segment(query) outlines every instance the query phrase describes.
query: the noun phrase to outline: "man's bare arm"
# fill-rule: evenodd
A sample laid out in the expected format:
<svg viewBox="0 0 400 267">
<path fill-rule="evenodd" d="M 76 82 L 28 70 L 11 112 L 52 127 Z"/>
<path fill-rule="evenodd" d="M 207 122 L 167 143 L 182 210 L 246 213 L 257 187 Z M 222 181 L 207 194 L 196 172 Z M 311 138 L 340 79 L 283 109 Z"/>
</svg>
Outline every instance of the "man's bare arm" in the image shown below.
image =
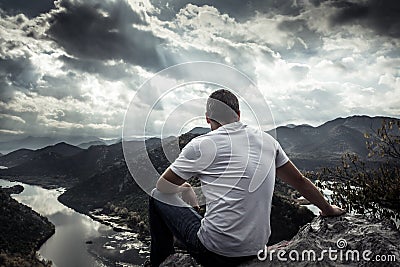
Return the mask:
<svg viewBox="0 0 400 267">
<path fill-rule="evenodd" d="M 282 180 L 296 189 L 303 196 L 313 204 L 317 206 L 321 211 L 321 216 L 336 216 L 345 213 L 345 211 L 338 207 L 330 204 L 326 201 L 324 197 L 310 180 L 303 176 L 290 160 L 285 164 L 277 169 L 277 176 Z"/>
<path fill-rule="evenodd" d="M 176 174 L 169 168 L 160 176 L 157 182 L 156 187 L 160 192 L 167 193 L 178 193 L 182 192 L 182 199 L 190 205 L 194 207 L 198 207 L 198 203 L 196 195 L 192 188 L 190 184 Z"/>
<path fill-rule="evenodd" d="M 188 187 L 190 187 L 190 184 L 189 184 L 183 179 L 177 175 L 169 168 L 167 168 L 167 169 L 160 177 L 157 182 L 156 187 L 160 192 L 167 193 L 178 193 L 187 190 Z"/>
</svg>

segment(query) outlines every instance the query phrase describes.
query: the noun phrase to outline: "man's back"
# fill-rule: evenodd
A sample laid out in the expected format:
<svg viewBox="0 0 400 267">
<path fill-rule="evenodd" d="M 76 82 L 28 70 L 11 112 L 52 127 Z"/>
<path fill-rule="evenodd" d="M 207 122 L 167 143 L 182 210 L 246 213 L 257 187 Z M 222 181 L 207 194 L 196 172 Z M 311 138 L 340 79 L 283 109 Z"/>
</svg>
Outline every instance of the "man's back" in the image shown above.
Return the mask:
<svg viewBox="0 0 400 267">
<path fill-rule="evenodd" d="M 181 152 L 179 156 L 158 180 L 149 202 L 149 218 L 152 241 L 151 250 L 152 265 L 157 266 L 169 255 L 174 253 L 173 234 L 186 245 L 190 253 L 204 266 L 235 266 L 254 257 L 264 248 L 271 232 L 269 222 L 275 175 L 298 190 L 304 197 L 321 209 L 321 214 L 325 216 L 334 216 L 343 214 L 343 210 L 328 203 L 312 182 L 305 178 L 289 160 L 277 141 L 264 132 L 248 127 L 240 122 L 240 112 L 238 98 L 227 89 L 219 89 L 211 94 L 207 100 L 206 109 L 206 120 L 212 131 L 206 135 L 193 139 Z M 198 207 L 197 197 L 191 185 L 185 181 L 195 175 L 202 181 L 202 190 L 206 198 L 207 209 L 204 219 L 191 207 Z M 176 193 L 182 193 L 181 200 Z"/>
<path fill-rule="evenodd" d="M 202 181 L 202 192 L 206 198 L 207 208 L 197 236 L 206 248 L 219 254 L 232 257 L 254 255 L 267 243 L 270 233 L 269 221 L 272 196 L 274 185 L 276 168 L 281 166 L 289 160 L 276 140 L 266 133 L 247 126 L 239 122 L 224 125 L 209 133 L 194 139 L 185 147 L 179 157 L 171 166 L 171 170 L 186 180 L 192 176 L 196 176 Z"/>
</svg>

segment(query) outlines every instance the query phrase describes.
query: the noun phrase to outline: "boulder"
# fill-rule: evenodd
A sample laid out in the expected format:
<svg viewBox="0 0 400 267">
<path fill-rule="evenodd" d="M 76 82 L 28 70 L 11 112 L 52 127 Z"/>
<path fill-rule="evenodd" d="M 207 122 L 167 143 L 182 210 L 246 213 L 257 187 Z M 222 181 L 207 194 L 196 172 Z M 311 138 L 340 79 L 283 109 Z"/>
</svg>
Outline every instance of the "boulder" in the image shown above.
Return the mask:
<svg viewBox="0 0 400 267">
<path fill-rule="evenodd" d="M 282 241 L 266 249 L 267 254 L 260 253 L 260 257 L 265 260 L 255 259 L 239 266 L 242 267 L 275 266 L 400 266 L 400 254 L 399 249 L 400 237 L 400 233 L 389 221 L 379 221 L 371 220 L 362 215 L 353 215 L 348 214 L 338 217 L 317 217 L 311 222 L 302 227 L 296 235 L 290 241 Z M 181 253 L 169 256 L 161 266 L 199 266 L 189 255 Z"/>
</svg>

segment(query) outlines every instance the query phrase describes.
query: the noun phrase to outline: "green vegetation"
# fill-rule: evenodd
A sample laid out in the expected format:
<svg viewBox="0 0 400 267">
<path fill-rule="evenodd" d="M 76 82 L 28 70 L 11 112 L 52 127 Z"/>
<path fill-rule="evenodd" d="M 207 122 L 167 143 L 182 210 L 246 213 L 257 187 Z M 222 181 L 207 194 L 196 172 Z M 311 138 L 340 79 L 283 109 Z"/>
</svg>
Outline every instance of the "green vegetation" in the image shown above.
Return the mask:
<svg viewBox="0 0 400 267">
<path fill-rule="evenodd" d="M 400 218 L 400 120 L 382 120 L 382 126 L 371 134 L 365 133 L 366 143 L 369 153 L 369 157 L 377 161 L 377 163 L 371 165 L 366 161 L 360 160 L 358 156 L 353 154 L 345 154 L 342 158 L 342 166 L 334 168 L 325 168 L 319 173 L 318 177 L 320 181 L 319 186 L 333 191 L 332 199 L 334 203 L 356 213 L 365 214 L 377 219 L 391 219 L 398 222 Z"/>
<path fill-rule="evenodd" d="M 142 195 L 138 195 L 138 194 L 126 196 L 124 199 L 107 203 L 103 208 L 101 212 L 106 214 L 110 216 L 118 216 L 120 222 L 127 225 L 131 229 L 139 234 L 138 239 L 144 240 L 150 235 L 148 223 L 148 213 L 147 209 L 148 205 L 148 197 L 143 191 Z"/>
</svg>

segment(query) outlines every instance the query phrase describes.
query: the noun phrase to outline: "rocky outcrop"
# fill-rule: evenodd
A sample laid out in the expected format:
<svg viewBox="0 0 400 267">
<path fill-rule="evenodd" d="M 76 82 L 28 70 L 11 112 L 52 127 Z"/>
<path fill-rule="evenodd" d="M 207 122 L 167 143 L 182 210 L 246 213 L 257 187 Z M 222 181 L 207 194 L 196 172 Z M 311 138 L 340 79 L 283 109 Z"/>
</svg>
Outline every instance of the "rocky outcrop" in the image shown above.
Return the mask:
<svg viewBox="0 0 400 267">
<path fill-rule="evenodd" d="M 15 186 L 5 188 L 1 188 L 2 191 L 7 194 L 17 194 L 21 193 L 24 189 L 24 187 L 20 185 L 13 185 Z"/>
<path fill-rule="evenodd" d="M 271 235 L 269 239 L 268 245 L 276 244 L 278 242 L 285 240 L 291 239 L 299 230 L 303 226 L 308 223 L 312 221 L 315 216 L 310 210 L 305 207 L 301 206 L 296 203 L 290 198 L 282 192 L 275 189 L 272 200 L 271 216 L 270 220 L 271 230 Z"/>
<path fill-rule="evenodd" d="M 388 222 L 372 221 L 361 215 L 344 215 L 339 217 L 333 217 L 329 218 L 317 217 L 310 223 L 301 228 L 297 234 L 289 241 L 283 241 L 272 246 L 268 247 L 266 255 L 262 253 L 259 256 L 266 259 L 263 261 L 256 259 L 241 265 L 241 267 L 276 266 L 400 266 L 400 251 L 399 247 L 400 237 L 400 232 Z M 180 253 L 172 255 L 165 260 L 162 266 L 199 266 L 189 255 Z"/>
<path fill-rule="evenodd" d="M 199 267 L 202 266 L 198 264 L 195 259 L 193 259 L 190 255 L 183 253 L 176 253 L 174 254 L 169 256 L 164 262 L 160 264 L 160 267 Z"/>
</svg>

